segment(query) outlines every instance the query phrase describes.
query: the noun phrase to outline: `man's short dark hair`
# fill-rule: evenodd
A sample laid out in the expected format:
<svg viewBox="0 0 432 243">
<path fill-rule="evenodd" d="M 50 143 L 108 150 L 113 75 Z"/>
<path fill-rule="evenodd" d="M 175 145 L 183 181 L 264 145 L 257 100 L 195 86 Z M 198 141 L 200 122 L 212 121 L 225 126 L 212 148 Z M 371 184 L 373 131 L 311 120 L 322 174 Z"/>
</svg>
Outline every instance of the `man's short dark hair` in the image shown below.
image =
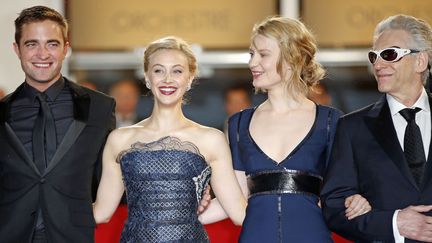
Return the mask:
<svg viewBox="0 0 432 243">
<path fill-rule="evenodd" d="M 22 28 L 24 24 L 32 23 L 37 22 L 41 22 L 46 20 L 50 20 L 57 23 L 61 29 L 63 34 L 63 38 L 65 42 L 69 39 L 67 38 L 68 30 L 68 24 L 66 20 L 60 13 L 53 9 L 45 6 L 32 6 L 34 7 L 27 8 L 21 11 L 19 15 L 15 20 L 15 41 L 18 45 L 22 35 Z"/>
</svg>

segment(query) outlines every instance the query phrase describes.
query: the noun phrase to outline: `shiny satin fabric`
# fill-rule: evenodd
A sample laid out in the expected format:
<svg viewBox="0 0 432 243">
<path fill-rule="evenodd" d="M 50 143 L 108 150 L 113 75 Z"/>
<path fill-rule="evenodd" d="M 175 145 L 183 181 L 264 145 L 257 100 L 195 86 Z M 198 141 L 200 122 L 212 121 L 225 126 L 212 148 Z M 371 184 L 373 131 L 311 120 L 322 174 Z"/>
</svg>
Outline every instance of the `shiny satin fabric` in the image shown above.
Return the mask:
<svg viewBox="0 0 432 243">
<path fill-rule="evenodd" d="M 248 186 L 250 193 L 250 197 L 262 194 L 273 194 L 296 193 L 302 193 L 311 194 L 319 196 L 322 180 L 320 176 L 315 175 L 305 172 L 293 170 L 287 170 L 285 171 L 267 171 L 254 174 L 248 176 L 247 181 Z"/>
</svg>

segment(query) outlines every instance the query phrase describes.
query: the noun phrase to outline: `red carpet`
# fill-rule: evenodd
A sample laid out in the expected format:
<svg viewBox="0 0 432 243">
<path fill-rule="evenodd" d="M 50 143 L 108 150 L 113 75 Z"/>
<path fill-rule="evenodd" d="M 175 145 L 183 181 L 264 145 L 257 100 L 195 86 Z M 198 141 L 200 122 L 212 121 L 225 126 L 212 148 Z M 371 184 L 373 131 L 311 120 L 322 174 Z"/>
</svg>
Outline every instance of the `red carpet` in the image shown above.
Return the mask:
<svg viewBox="0 0 432 243">
<path fill-rule="evenodd" d="M 103 224 L 98 225 L 95 231 L 95 243 L 118 243 L 120 239 L 121 232 L 124 224 L 124 222 L 127 217 L 127 206 L 121 205 L 116 211 L 109 223 Z M 236 243 L 240 232 L 241 227 L 236 226 L 228 219 L 212 224 L 204 225 L 208 233 L 211 243 Z M 350 243 L 350 242 L 337 235 L 333 235 L 335 243 Z"/>
<path fill-rule="evenodd" d="M 238 238 L 241 230 L 241 227 L 233 224 L 230 219 L 227 219 L 216 223 L 205 225 L 205 227 L 207 231 L 211 243 L 237 243 Z"/>
<path fill-rule="evenodd" d="M 123 229 L 124 223 L 127 217 L 127 206 L 125 205 L 120 205 L 114 214 L 109 222 L 107 223 L 97 225 L 95 232 L 95 243 L 119 243 L 122 229 Z"/>
</svg>

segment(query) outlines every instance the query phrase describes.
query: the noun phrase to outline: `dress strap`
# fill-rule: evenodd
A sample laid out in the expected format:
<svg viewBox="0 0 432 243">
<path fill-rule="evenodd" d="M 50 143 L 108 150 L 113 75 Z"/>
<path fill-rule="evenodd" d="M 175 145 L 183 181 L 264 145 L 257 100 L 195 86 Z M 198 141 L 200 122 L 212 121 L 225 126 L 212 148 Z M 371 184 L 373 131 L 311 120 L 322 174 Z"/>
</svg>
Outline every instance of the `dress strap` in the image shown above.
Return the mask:
<svg viewBox="0 0 432 243">
<path fill-rule="evenodd" d="M 322 181 L 321 177 L 313 174 L 301 171 L 293 170 L 287 170 L 283 171 L 275 171 L 261 172 L 256 174 L 252 174 L 247 177 L 247 182 L 250 193 L 250 197 L 257 195 L 266 194 L 275 194 L 298 193 L 309 194 L 319 196 Z"/>
</svg>

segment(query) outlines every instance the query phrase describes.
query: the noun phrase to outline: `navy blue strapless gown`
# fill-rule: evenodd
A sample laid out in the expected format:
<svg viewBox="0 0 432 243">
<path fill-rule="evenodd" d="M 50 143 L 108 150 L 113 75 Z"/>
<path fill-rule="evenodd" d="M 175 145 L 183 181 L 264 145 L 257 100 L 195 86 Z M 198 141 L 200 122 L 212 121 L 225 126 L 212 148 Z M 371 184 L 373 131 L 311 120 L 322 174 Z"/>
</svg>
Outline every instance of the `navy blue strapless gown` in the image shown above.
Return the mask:
<svg viewBox="0 0 432 243">
<path fill-rule="evenodd" d="M 255 108 L 245 110 L 232 116 L 229 121 L 229 137 L 234 166 L 234 170 L 245 171 L 247 176 L 270 172 L 277 173 L 292 171 L 313 175 L 321 180 L 325 170 L 338 118 L 342 114 L 333 108 L 317 105 L 316 110 L 316 116 L 313 126 L 307 135 L 287 157 L 279 164 L 267 156 L 254 141 L 249 132 L 249 127 Z M 264 242 L 281 243 L 325 243 L 332 242 L 331 235 L 323 219 L 321 210 L 317 204 L 319 199 L 317 195 L 299 192 L 289 193 L 269 192 L 249 197 L 245 220 L 244 220 L 239 242 L 244 243 L 260 243 Z"/>
<path fill-rule="evenodd" d="M 118 161 L 120 163 L 126 190 L 128 206 L 128 217 L 121 236 L 121 243 L 150 243 L 154 242 L 185 243 L 209 243 L 208 237 L 202 224 L 198 221 L 196 211 L 204 189 L 210 178 L 210 168 L 196 146 L 189 142 L 183 142 L 173 137 L 164 137 L 157 141 L 149 143 L 142 143 L 138 142 L 132 145 L 130 149 L 126 150 L 119 154 Z"/>
</svg>

